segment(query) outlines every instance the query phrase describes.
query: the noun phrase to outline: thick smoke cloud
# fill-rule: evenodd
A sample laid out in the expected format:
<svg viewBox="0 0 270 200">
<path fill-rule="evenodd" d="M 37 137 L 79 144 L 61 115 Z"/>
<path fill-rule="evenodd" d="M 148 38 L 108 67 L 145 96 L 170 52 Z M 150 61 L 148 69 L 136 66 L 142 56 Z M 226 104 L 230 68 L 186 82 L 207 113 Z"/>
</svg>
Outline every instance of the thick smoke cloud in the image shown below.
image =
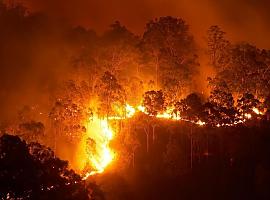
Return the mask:
<svg viewBox="0 0 270 200">
<path fill-rule="evenodd" d="M 3 113 L 10 113 L 25 104 L 34 104 L 43 100 L 45 105 L 48 101 L 44 94 L 53 87 L 52 85 L 60 78 L 65 76 L 65 70 L 68 65 L 69 60 L 63 60 L 63 46 L 65 42 L 61 43 L 61 28 L 59 24 L 70 23 L 75 26 L 80 25 L 94 29 L 101 33 L 109 27 L 107 26 L 117 20 L 125 24 L 131 31 L 141 34 L 147 21 L 156 17 L 169 15 L 184 18 L 190 26 L 193 34 L 201 46 L 205 45 L 204 38 L 207 28 L 211 25 L 219 24 L 228 34 L 229 39 L 236 41 L 248 41 L 262 48 L 270 48 L 270 40 L 267 39 L 270 32 L 270 15 L 268 11 L 270 7 L 270 1 L 266 0 L 226 0 L 222 1 L 212 0 L 136 0 L 132 1 L 122 0 L 115 0 L 111 1 L 105 0 L 6 0 L 6 2 L 18 2 L 23 4 L 28 8 L 30 12 L 41 12 L 50 18 L 50 25 L 46 27 L 42 24 L 36 28 L 37 32 L 29 34 L 30 30 L 26 31 L 22 31 L 16 28 L 12 31 L 18 34 L 9 34 L 7 30 L 1 33 L 1 38 L 5 42 L 6 46 L 2 44 L 0 55 L 2 65 L 0 68 L 0 105 Z M 207 69 L 207 62 L 200 56 L 201 70 L 201 76 L 197 78 L 203 83 L 205 83 L 205 78 L 212 74 L 211 69 Z M 9 22 L 9 26 L 17 27 L 16 22 Z M 27 33 L 29 39 L 25 39 L 23 32 Z M 58 59 L 60 54 L 62 59 Z"/>
<path fill-rule="evenodd" d="M 265 48 L 270 48 L 270 42 L 267 38 L 270 32 L 270 16 L 269 12 L 270 5 L 270 1 L 266 0 L 225 0 L 221 1 L 213 0 L 151 0 L 138 0 L 134 1 L 118 0 L 109 1 L 105 0 L 20 0 L 33 11 L 42 11 L 48 14 L 53 18 L 57 18 L 64 19 L 75 25 L 79 24 L 102 31 L 115 20 L 119 20 L 133 31 L 140 33 L 143 31 L 145 22 L 155 17 L 167 15 L 182 17 L 191 25 L 191 28 L 199 41 L 203 41 L 203 36 L 206 30 L 210 25 L 217 24 L 223 27 L 229 34 L 230 38 L 239 41 L 249 41 L 256 44 L 260 47 Z"/>
</svg>

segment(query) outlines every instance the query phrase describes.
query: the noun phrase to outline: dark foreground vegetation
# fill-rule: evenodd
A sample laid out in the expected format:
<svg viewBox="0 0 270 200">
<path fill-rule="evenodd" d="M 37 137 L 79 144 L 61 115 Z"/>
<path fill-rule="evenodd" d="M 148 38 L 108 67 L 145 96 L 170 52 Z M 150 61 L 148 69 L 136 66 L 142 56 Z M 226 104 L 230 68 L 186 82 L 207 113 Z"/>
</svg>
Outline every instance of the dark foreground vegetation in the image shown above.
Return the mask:
<svg viewBox="0 0 270 200">
<path fill-rule="evenodd" d="M 94 199 L 94 196 L 98 196 L 99 191 L 95 185 L 86 185 L 84 181 L 82 181 L 80 176 L 68 168 L 68 162 L 61 160 L 54 155 L 53 151 L 37 143 L 33 143 L 27 144 L 18 137 L 9 135 L 3 135 L 0 139 L 0 199 L 48 199 L 72 199 L 77 200 Z"/>
</svg>

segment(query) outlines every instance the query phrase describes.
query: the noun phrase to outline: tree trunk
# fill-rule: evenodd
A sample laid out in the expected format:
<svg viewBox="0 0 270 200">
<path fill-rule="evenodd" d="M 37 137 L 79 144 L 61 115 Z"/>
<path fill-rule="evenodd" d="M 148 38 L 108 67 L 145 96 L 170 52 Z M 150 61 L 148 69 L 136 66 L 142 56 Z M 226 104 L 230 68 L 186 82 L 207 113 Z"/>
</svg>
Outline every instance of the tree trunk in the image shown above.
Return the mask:
<svg viewBox="0 0 270 200">
<path fill-rule="evenodd" d="M 56 158 L 57 146 L 57 136 L 59 133 L 59 127 L 58 124 L 55 128 L 54 141 L 54 155 Z"/>
<path fill-rule="evenodd" d="M 156 126 L 154 126 L 156 125 L 152 126 L 152 132 L 153 136 L 152 134 L 153 144 L 154 142 L 156 137 L 155 136 L 155 130 Z"/>
<path fill-rule="evenodd" d="M 192 128 L 191 126 L 190 133 L 190 159 L 191 157 L 190 162 L 190 166 L 192 170 L 193 167 L 193 139 L 192 132 Z"/>
<path fill-rule="evenodd" d="M 149 151 L 149 134 L 147 132 L 147 154 Z"/>
<path fill-rule="evenodd" d="M 148 154 L 149 151 L 149 132 L 148 128 L 149 127 L 145 128 L 144 129 L 146 136 L 146 150 Z"/>
<path fill-rule="evenodd" d="M 208 162 L 209 152 L 209 137 L 207 132 L 207 160 Z"/>
<path fill-rule="evenodd" d="M 134 170 L 135 167 L 135 150 L 133 150 L 132 155 L 132 166 Z"/>
<path fill-rule="evenodd" d="M 156 58 L 155 68 L 156 74 L 156 91 L 158 88 L 158 81 L 159 67 L 159 59 L 157 55 Z"/>
</svg>

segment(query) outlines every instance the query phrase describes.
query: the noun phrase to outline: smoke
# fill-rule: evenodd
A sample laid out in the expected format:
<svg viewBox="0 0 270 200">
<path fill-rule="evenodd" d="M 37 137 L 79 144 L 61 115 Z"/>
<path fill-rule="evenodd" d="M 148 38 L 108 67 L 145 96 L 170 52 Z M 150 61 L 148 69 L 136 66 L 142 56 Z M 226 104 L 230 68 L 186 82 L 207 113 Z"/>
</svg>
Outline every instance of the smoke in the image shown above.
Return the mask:
<svg viewBox="0 0 270 200">
<path fill-rule="evenodd" d="M 132 31 L 140 35 L 144 32 L 145 24 L 150 20 L 162 16 L 169 16 L 180 17 L 187 21 L 190 26 L 191 31 L 200 49 L 206 46 L 205 37 L 207 29 L 212 25 L 219 25 L 227 34 L 228 39 L 234 42 L 238 42 L 247 41 L 261 48 L 270 48 L 270 40 L 267 39 L 270 32 L 270 16 L 269 11 L 270 5 L 270 1 L 266 0 L 209 0 L 132 0 L 134 1 L 118 0 L 111 1 L 103 0 L 21 0 L 33 11 L 40 11 L 48 14 L 51 18 L 64 20 L 75 26 L 80 25 L 97 30 L 100 33 L 107 29 L 108 25 L 117 19 Z M 209 89 L 206 81 L 207 77 L 214 75 L 214 70 L 208 64 L 207 58 L 202 54 L 205 53 L 200 50 L 200 75 L 195 77 L 199 92 L 209 93 Z"/>
<path fill-rule="evenodd" d="M 156 17 L 169 15 L 185 19 L 190 26 L 192 32 L 196 40 L 202 48 L 205 44 L 204 37 L 209 26 L 214 25 L 219 25 L 227 32 L 229 40 L 238 41 L 248 41 L 262 48 L 270 48 L 270 42 L 267 38 L 270 33 L 270 15 L 268 11 L 270 7 L 270 2 L 267 0 L 228 0 L 224 1 L 208 0 L 203 1 L 199 0 L 136 0 L 132 1 L 120 0 L 109 1 L 105 0 L 16 0 L 28 8 L 30 12 L 38 12 L 42 13 L 48 17 L 49 23 L 39 24 L 33 28 L 39 31 L 16 29 L 16 20 L 9 23 L 9 27 L 14 25 L 14 28 L 1 33 L 1 43 L 2 45 L 0 55 L 1 62 L 0 71 L 0 98 L 1 96 L 0 104 L 2 113 L 8 114 L 17 109 L 15 106 L 20 107 L 25 104 L 47 103 L 46 94 L 61 77 L 65 77 L 66 68 L 69 64 L 69 60 L 65 60 L 70 56 L 63 56 L 68 53 L 61 39 L 61 28 L 58 23 L 66 24 L 70 24 L 75 26 L 80 25 L 97 30 L 100 33 L 107 29 L 108 25 L 117 20 L 121 21 L 125 25 L 132 31 L 138 34 L 142 34 L 146 22 Z M 213 74 L 212 70 L 207 67 L 207 61 L 200 55 L 200 59 L 201 66 L 200 71 L 202 76 L 197 78 L 201 83 L 202 90 L 206 89 L 205 82 L 206 77 Z M 59 21 L 54 25 L 53 21 Z M 7 0 L 9 3 L 13 0 Z"/>
<path fill-rule="evenodd" d="M 53 84 L 57 83 L 63 76 L 64 78 L 65 69 L 68 65 L 68 56 L 64 55 L 69 53 L 64 48 L 64 43 L 61 38 L 61 28 L 57 25 L 50 22 L 43 16 L 26 17 L 24 18 L 18 16 L 16 9 L 5 12 L 0 11 L 1 16 L 0 25 L 1 26 L 0 41 L 1 45 L 0 50 L 0 109 L 1 111 L 0 120 L 12 118 L 16 115 L 17 111 L 27 104 L 33 106 L 37 105 L 41 106 L 40 111 L 41 113 L 49 103 L 49 93 L 53 91 Z"/>
<path fill-rule="evenodd" d="M 118 20 L 129 27 L 131 31 L 141 33 L 144 29 L 144 24 L 150 19 L 161 16 L 168 15 L 184 18 L 191 26 L 191 29 L 199 42 L 203 42 L 203 37 L 207 28 L 211 25 L 219 25 L 225 29 L 231 39 L 237 41 L 249 41 L 258 45 L 259 47 L 266 48 L 270 48 L 270 40 L 266 39 L 270 32 L 270 15 L 268 11 L 270 7 L 270 2 L 267 0 L 225 0 L 223 1 L 209 0 L 202 1 L 198 0 L 136 0 L 132 1 L 120 0 L 109 1 L 103 0 L 20 0 L 33 11 L 41 11 L 47 14 L 53 18 L 63 19 L 74 25 L 82 25 L 93 28 L 101 32 L 105 30 L 113 21 Z"/>
</svg>

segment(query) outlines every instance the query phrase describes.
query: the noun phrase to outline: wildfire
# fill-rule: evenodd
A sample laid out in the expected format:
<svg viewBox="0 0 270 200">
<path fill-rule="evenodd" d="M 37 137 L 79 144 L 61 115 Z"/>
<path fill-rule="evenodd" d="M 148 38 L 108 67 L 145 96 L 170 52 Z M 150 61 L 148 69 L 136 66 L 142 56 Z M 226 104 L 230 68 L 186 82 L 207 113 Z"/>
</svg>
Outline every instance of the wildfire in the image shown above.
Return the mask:
<svg viewBox="0 0 270 200">
<path fill-rule="evenodd" d="M 168 108 L 162 113 L 158 113 L 156 117 L 159 118 L 167 119 L 176 120 L 181 120 L 181 117 L 177 115 L 171 113 L 173 113 L 173 108 L 170 107 Z"/>
<path fill-rule="evenodd" d="M 88 121 L 87 128 L 87 132 L 86 137 L 83 138 L 84 149 L 86 153 L 86 160 L 85 165 L 90 164 L 93 169 L 86 173 L 83 179 L 87 179 L 89 176 L 100 173 L 104 172 L 105 168 L 112 162 L 115 156 L 109 145 L 110 142 L 113 138 L 114 132 L 110 126 L 108 121 L 113 120 L 122 120 L 128 118 L 132 118 L 138 111 L 142 112 L 147 115 L 150 115 L 147 112 L 145 107 L 141 105 L 134 107 L 126 103 L 125 110 L 125 116 L 109 116 L 107 120 L 103 119 L 99 119 L 99 118 L 95 116 Z M 189 122 L 197 125 L 202 126 L 206 125 L 206 123 L 200 120 L 196 121 L 191 121 L 186 119 L 182 119 L 179 112 L 178 114 L 173 113 L 174 108 L 167 108 L 164 112 L 160 113 L 153 117 L 164 119 L 175 120 L 179 121 L 180 120 Z M 243 123 L 247 120 L 243 119 L 242 120 L 235 122 L 231 124 L 217 124 L 216 127 L 227 126 L 231 126 L 236 125 L 240 123 Z M 254 107 L 253 112 L 259 115 L 263 115 L 265 113 Z M 248 113 L 244 113 L 244 118 L 248 119 L 252 119 L 252 114 Z"/>
<path fill-rule="evenodd" d="M 168 107 L 164 112 L 160 113 L 159 113 L 154 117 L 162 119 L 167 119 L 177 121 L 183 120 L 181 121 L 187 121 L 196 124 L 200 126 L 204 126 L 206 123 L 200 120 L 198 121 L 194 121 L 186 120 L 181 118 L 180 113 L 174 114 L 176 113 L 173 113 L 174 108 L 172 107 Z M 147 115 L 149 115 L 149 114 L 146 110 L 144 106 L 140 105 L 135 108 L 129 105 L 128 105 L 125 107 L 131 109 L 134 111 L 132 115 L 129 115 L 129 119 L 130 118 L 136 113 L 136 110 L 142 112 Z"/>
<path fill-rule="evenodd" d="M 252 111 L 258 115 L 264 115 L 266 113 L 261 111 L 257 108 L 255 107 L 254 107 L 253 107 Z"/>
<path fill-rule="evenodd" d="M 135 115 L 136 111 L 136 109 L 130 105 L 128 104 L 126 104 L 126 117 L 129 118 L 133 117 Z"/>
<path fill-rule="evenodd" d="M 252 110 L 255 114 L 259 115 L 263 115 L 266 113 L 262 111 L 255 107 L 253 107 Z M 247 119 L 251 119 L 253 117 L 251 113 L 244 113 L 244 117 Z M 243 122 L 245 122 L 244 120 Z"/>
<path fill-rule="evenodd" d="M 137 109 L 142 112 L 145 113 L 146 113 L 146 111 L 145 107 L 144 107 L 140 105 L 136 107 L 138 108 Z"/>
<path fill-rule="evenodd" d="M 252 115 L 250 113 L 246 113 L 244 114 L 245 118 L 250 119 L 252 118 Z"/>
<path fill-rule="evenodd" d="M 90 164 L 92 168 L 92 170 L 86 173 L 83 179 L 87 179 L 89 176 L 100 173 L 104 172 L 105 169 L 114 158 L 114 154 L 112 150 L 110 149 L 109 144 L 110 142 L 113 138 L 114 133 L 107 120 L 103 119 L 98 119 L 97 117 L 93 117 L 88 123 L 88 125 L 86 137 L 84 137 L 82 142 L 84 143 L 83 145 L 85 148 L 86 158 L 85 165 Z"/>
<path fill-rule="evenodd" d="M 206 123 L 200 120 L 199 120 L 196 124 L 200 126 L 204 126 Z"/>
</svg>

